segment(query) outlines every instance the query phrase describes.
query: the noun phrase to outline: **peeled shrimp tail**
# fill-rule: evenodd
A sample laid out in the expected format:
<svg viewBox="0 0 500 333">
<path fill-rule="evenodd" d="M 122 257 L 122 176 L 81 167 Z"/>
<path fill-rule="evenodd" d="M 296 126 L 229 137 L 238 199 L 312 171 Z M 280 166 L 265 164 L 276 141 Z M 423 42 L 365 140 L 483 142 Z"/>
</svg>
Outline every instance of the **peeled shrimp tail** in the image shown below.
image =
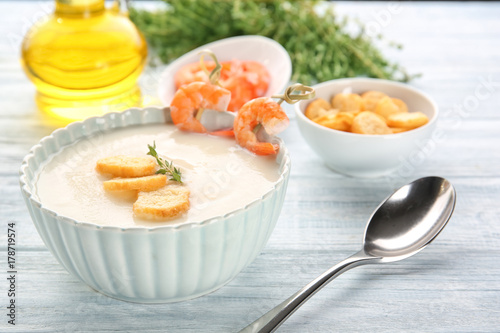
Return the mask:
<svg viewBox="0 0 500 333">
<path fill-rule="evenodd" d="M 220 111 L 226 111 L 232 94 L 226 89 L 204 82 L 194 82 L 180 87 L 175 94 L 170 106 L 172 119 L 175 125 L 182 130 L 201 133 L 206 133 L 207 131 L 197 118 L 197 113 L 202 109 L 210 109 Z"/>
</svg>

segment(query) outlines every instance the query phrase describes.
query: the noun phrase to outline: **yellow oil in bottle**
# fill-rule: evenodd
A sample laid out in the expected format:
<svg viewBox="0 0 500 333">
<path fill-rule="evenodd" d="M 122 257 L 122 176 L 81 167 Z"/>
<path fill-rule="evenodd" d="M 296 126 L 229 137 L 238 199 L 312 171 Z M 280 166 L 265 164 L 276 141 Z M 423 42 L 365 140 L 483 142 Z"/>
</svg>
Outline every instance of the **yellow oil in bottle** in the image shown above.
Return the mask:
<svg viewBox="0 0 500 333">
<path fill-rule="evenodd" d="M 25 71 L 32 82 L 36 85 L 37 91 L 36 101 L 39 108 L 43 111 L 59 120 L 69 121 L 78 120 L 139 105 L 141 101 L 141 94 L 137 84 L 137 80 L 144 66 L 147 54 L 147 46 L 143 37 L 125 13 L 121 12 L 117 3 L 110 9 L 105 8 L 104 0 L 56 0 L 55 12 L 41 24 L 35 24 L 25 37 L 22 47 L 22 63 Z"/>
</svg>

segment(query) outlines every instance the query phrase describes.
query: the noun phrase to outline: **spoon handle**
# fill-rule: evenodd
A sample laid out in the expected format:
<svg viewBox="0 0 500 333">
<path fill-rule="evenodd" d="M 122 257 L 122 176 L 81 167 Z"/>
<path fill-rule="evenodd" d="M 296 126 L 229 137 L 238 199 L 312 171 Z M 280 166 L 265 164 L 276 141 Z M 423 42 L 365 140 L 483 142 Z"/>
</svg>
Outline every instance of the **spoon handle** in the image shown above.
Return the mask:
<svg viewBox="0 0 500 333">
<path fill-rule="evenodd" d="M 268 333 L 273 332 L 291 315 L 312 296 L 326 285 L 332 280 L 341 274 L 350 269 L 360 265 L 372 263 L 374 259 L 380 259 L 367 255 L 362 249 L 361 251 L 342 261 L 325 272 L 300 290 L 255 321 L 243 329 L 238 333 Z"/>
</svg>

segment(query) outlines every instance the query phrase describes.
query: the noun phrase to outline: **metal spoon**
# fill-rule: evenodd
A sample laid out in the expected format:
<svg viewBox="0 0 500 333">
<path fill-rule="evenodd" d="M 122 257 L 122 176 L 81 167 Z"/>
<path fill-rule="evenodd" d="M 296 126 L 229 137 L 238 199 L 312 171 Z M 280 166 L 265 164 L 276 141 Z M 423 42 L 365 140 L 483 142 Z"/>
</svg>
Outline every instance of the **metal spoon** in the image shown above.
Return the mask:
<svg viewBox="0 0 500 333">
<path fill-rule="evenodd" d="M 374 264 L 391 262 L 401 260 L 411 256 L 425 248 L 442 230 L 452 215 L 456 199 L 456 194 L 452 185 L 445 179 L 438 177 L 426 177 L 417 180 L 400 188 L 379 205 L 371 217 L 365 229 L 363 246 L 360 251 L 334 266 L 286 300 L 245 328 L 240 333 L 256 332 L 263 333 L 273 332 L 304 303 L 318 291 L 332 280 L 344 272 L 354 267 L 366 264 Z"/>
</svg>

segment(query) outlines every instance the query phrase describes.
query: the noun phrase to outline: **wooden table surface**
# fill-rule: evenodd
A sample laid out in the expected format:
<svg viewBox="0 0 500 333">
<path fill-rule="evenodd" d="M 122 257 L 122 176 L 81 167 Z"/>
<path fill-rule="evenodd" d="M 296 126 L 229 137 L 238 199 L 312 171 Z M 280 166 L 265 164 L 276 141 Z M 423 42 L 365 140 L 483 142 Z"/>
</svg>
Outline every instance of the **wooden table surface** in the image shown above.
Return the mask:
<svg viewBox="0 0 500 333">
<path fill-rule="evenodd" d="M 422 176 L 439 175 L 448 179 L 456 186 L 458 201 L 454 215 L 445 230 L 426 250 L 407 260 L 383 266 L 365 266 L 345 273 L 315 296 L 292 316 L 278 332 L 500 332 L 500 3 L 405 3 L 394 9 L 389 3 L 337 3 L 339 13 L 356 16 L 378 29 L 389 39 L 403 43 L 405 47 L 400 53 L 382 47 L 389 57 L 402 63 L 411 72 L 424 75 L 410 83 L 434 97 L 441 110 L 439 126 L 446 133 L 442 140 L 425 148 L 425 160 L 414 161 L 389 177 L 370 179 L 349 178 L 329 171 L 304 142 L 293 119 L 290 127 L 283 136 L 291 152 L 293 166 L 285 203 L 275 231 L 261 255 L 229 284 L 207 296 L 175 304 L 145 305 L 118 301 L 95 292 L 67 273 L 49 252 L 36 232 L 21 196 L 18 183 L 18 171 L 22 159 L 32 146 L 55 129 L 44 122 L 34 103 L 34 88 L 21 70 L 18 59 L 20 41 L 28 26 L 45 12 L 50 2 L 0 2 L 0 272 L 0 332 L 144 331 L 193 332 L 236 332 L 293 293 L 332 265 L 358 250 L 366 221 L 375 207 L 397 187 Z M 16 222 L 17 249 L 16 326 L 7 325 L 7 222 Z"/>
</svg>

